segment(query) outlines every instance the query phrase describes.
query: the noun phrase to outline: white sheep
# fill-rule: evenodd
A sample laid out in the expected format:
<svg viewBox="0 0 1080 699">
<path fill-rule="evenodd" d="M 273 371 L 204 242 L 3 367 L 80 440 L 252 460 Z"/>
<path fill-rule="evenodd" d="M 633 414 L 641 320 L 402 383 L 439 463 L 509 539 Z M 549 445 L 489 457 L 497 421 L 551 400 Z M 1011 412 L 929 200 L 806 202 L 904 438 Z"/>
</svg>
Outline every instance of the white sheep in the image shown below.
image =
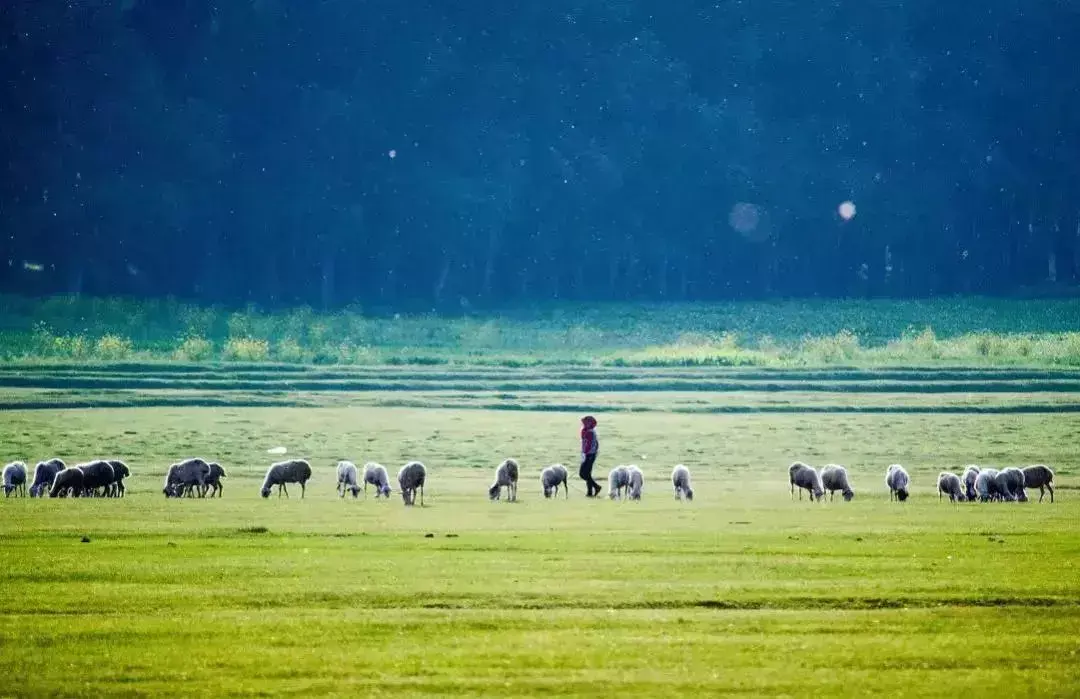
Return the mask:
<svg viewBox="0 0 1080 699">
<path fill-rule="evenodd" d="M 204 485 L 210 474 L 210 464 L 201 458 L 190 458 L 171 465 L 166 473 L 162 492 L 167 497 L 182 497 L 186 492 L 189 497 L 196 492 L 202 497 L 204 493 Z"/>
<path fill-rule="evenodd" d="M 629 479 L 630 475 L 628 469 L 624 466 L 617 466 L 609 471 L 609 495 L 610 499 L 621 499 L 624 493 L 629 487 Z"/>
<path fill-rule="evenodd" d="M 894 499 L 903 502 L 909 497 L 909 492 L 910 476 L 901 464 L 893 464 L 888 467 L 885 481 L 890 490 L 890 502 Z"/>
<path fill-rule="evenodd" d="M 629 499 L 634 500 L 640 500 L 642 495 L 642 491 L 644 483 L 644 477 L 643 473 L 639 467 L 635 465 L 629 465 L 627 468 L 629 478 L 629 482 L 627 488 L 627 494 Z"/>
<path fill-rule="evenodd" d="M 965 488 L 966 500 L 974 502 L 978 497 L 975 485 L 977 477 L 980 472 L 980 468 L 976 465 L 967 465 L 963 473 L 962 478 Z"/>
<path fill-rule="evenodd" d="M 850 486 L 847 471 L 844 466 L 835 464 L 828 464 L 821 469 L 820 476 L 821 482 L 824 490 L 829 492 L 831 501 L 834 497 L 835 491 L 841 491 L 844 501 L 849 501 L 854 497 L 854 493 Z"/>
<path fill-rule="evenodd" d="M 130 476 L 130 469 L 123 461 L 115 460 L 109 460 L 108 463 L 113 469 L 113 481 L 105 487 L 107 497 L 124 497 L 126 493 L 126 487 L 124 483 L 124 479 Z"/>
<path fill-rule="evenodd" d="M 26 497 L 26 487 L 27 471 L 26 464 L 21 461 L 16 461 L 5 465 L 2 474 L 2 482 L 6 498 L 14 493 L 18 496 Z"/>
<path fill-rule="evenodd" d="M 54 481 L 56 474 L 65 469 L 66 465 L 63 461 L 57 458 L 53 458 L 46 461 L 39 462 L 35 468 L 33 482 L 29 490 L 30 497 L 44 497 Z"/>
<path fill-rule="evenodd" d="M 391 490 L 388 473 L 383 465 L 373 462 L 368 462 L 365 466 L 363 478 L 364 482 L 364 491 L 366 497 L 368 484 L 374 485 L 376 489 L 375 497 L 383 496 L 389 498 Z"/>
<path fill-rule="evenodd" d="M 796 486 L 799 490 L 799 499 L 802 500 L 802 489 L 808 490 L 811 502 L 816 499 L 820 501 L 823 497 L 824 491 L 819 472 L 805 463 L 796 461 L 789 466 L 789 480 L 793 498 Z"/>
<path fill-rule="evenodd" d="M 943 494 L 949 496 L 951 502 L 963 502 L 966 498 L 961 478 L 957 475 L 951 472 L 940 472 L 937 482 L 940 502 Z"/>
<path fill-rule="evenodd" d="M 517 461 L 511 458 L 508 458 L 501 462 L 496 469 L 495 478 L 493 483 L 489 488 L 489 498 L 492 500 L 497 500 L 501 498 L 502 488 L 507 488 L 508 501 L 512 502 L 516 501 L 517 486 L 519 477 L 519 466 Z"/>
<path fill-rule="evenodd" d="M 975 487 L 978 499 L 983 502 L 988 502 L 994 500 L 1000 499 L 1001 494 L 998 488 L 996 478 L 999 472 L 995 469 L 984 469 L 978 473 L 976 478 Z"/>
<path fill-rule="evenodd" d="M 285 496 L 289 498 L 286 483 L 299 483 L 302 491 L 302 500 L 306 492 L 306 482 L 311 478 L 312 472 L 309 462 L 301 459 L 295 459 L 276 463 L 269 467 L 260 491 L 263 498 L 268 498 L 273 486 L 277 484 L 279 499 L 283 491 Z"/>
<path fill-rule="evenodd" d="M 354 499 L 358 497 L 360 490 L 358 470 L 354 462 L 343 460 L 337 463 L 337 485 L 336 490 L 340 497 L 344 497 L 347 491 L 351 490 Z"/>
<path fill-rule="evenodd" d="M 227 478 L 227 474 L 224 468 L 218 462 L 208 462 L 209 472 L 205 480 L 202 490 L 204 496 L 209 489 L 211 498 L 218 496 L 223 496 L 223 485 L 220 479 Z"/>
<path fill-rule="evenodd" d="M 1032 488 L 1038 487 L 1040 491 L 1040 498 L 1039 502 L 1042 502 L 1044 495 L 1044 489 L 1049 489 L 1052 504 L 1054 501 L 1054 484 L 1053 486 L 1054 473 L 1050 468 L 1042 464 L 1035 464 L 1023 469 L 1025 488 Z"/>
<path fill-rule="evenodd" d="M 49 498 L 64 497 L 70 496 L 76 498 L 81 496 L 83 492 L 83 483 L 84 475 L 82 470 L 77 466 L 66 469 L 57 472 L 50 489 L 49 494 Z"/>
<path fill-rule="evenodd" d="M 79 464 L 78 468 L 83 472 L 83 488 L 85 497 L 95 497 L 99 496 L 98 489 L 108 489 L 113 483 L 115 479 L 114 469 L 109 462 L 102 460 L 96 460 L 83 464 Z M 106 491 L 103 495 L 107 495 Z"/>
<path fill-rule="evenodd" d="M 674 467 L 671 476 L 675 499 L 685 499 L 689 501 L 693 501 L 693 490 L 691 484 L 691 477 L 689 469 L 685 465 L 679 464 Z"/>
<path fill-rule="evenodd" d="M 399 487 L 405 506 L 414 506 L 418 490 L 420 495 L 420 505 L 424 506 L 423 494 L 426 477 L 426 467 L 418 461 L 407 462 L 399 471 L 398 476 Z"/>
<path fill-rule="evenodd" d="M 540 479 L 542 484 L 544 497 L 549 498 L 557 495 L 560 485 L 563 486 L 565 499 L 568 499 L 568 470 L 561 464 L 554 464 L 543 469 Z"/>
<path fill-rule="evenodd" d="M 1026 493 L 1024 489 L 1025 479 L 1023 472 L 1019 469 L 1015 467 L 1007 467 L 999 472 L 995 479 L 998 490 L 1003 500 L 1026 502 L 1027 498 Z"/>
</svg>

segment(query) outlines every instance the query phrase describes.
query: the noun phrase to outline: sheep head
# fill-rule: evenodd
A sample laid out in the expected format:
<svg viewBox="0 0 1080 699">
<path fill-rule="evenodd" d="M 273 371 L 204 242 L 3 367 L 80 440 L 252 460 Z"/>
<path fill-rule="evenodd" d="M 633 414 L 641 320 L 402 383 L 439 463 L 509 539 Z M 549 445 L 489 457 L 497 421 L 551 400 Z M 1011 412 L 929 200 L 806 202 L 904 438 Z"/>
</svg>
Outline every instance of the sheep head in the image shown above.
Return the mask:
<svg viewBox="0 0 1080 699">
<path fill-rule="evenodd" d="M 908 498 L 909 494 L 906 489 L 899 489 L 897 492 L 897 497 L 899 501 L 903 502 Z"/>
<path fill-rule="evenodd" d="M 851 489 L 843 491 L 843 497 L 845 501 L 849 501 L 853 499 L 854 495 L 853 491 Z"/>
</svg>

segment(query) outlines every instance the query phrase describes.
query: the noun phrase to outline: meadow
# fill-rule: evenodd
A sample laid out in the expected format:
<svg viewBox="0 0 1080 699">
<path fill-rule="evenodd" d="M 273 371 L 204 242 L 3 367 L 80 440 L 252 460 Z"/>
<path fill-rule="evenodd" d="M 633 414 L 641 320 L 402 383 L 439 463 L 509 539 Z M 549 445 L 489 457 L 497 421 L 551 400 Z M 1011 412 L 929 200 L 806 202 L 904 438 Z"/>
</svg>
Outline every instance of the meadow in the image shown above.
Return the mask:
<svg viewBox="0 0 1080 699">
<path fill-rule="evenodd" d="M 6 459 L 122 457 L 133 470 L 125 500 L 0 500 L 0 652 L 5 667 L 0 696 L 658 696 L 742 695 L 770 696 L 1075 696 L 1080 686 L 1080 537 L 1078 500 L 1080 377 L 1070 363 L 1030 354 L 867 360 L 905 340 L 891 332 L 915 305 L 880 306 L 888 325 L 850 330 L 851 307 L 825 306 L 817 327 L 810 312 L 790 314 L 789 357 L 757 363 L 630 359 L 657 355 L 669 334 L 705 333 L 722 353 L 757 351 L 731 345 L 718 319 L 736 308 L 700 309 L 710 320 L 702 326 L 646 309 L 637 324 L 601 314 L 579 349 L 533 336 L 535 346 L 491 340 L 474 352 L 445 328 L 508 327 L 517 320 L 404 319 L 445 333 L 424 346 L 375 338 L 364 361 L 319 363 L 310 357 L 224 357 L 230 331 L 206 330 L 214 351 L 198 358 L 177 355 L 165 312 L 149 313 L 125 331 L 100 308 L 84 328 L 61 324 L 54 308 L 48 338 L 78 338 L 94 349 L 107 337 L 145 336 L 120 355 L 39 351 L 9 306 L 4 362 L 0 363 L 1 442 Z M 1002 466 L 1049 463 L 1058 475 L 1056 503 L 951 504 L 935 494 L 936 473 L 974 463 Z M 580 480 L 571 477 L 569 498 L 543 499 L 537 478 L 543 465 L 562 461 L 576 471 L 579 417 L 589 411 L 600 418 L 599 479 L 616 463 L 637 463 L 647 475 L 641 502 L 587 500 Z M 1011 326 L 971 301 L 963 316 L 926 316 L 946 344 L 968 336 L 1045 348 L 1074 332 L 1053 301 L 1034 307 Z M 399 499 L 336 497 L 334 463 L 380 461 L 393 473 L 407 459 L 420 458 L 430 471 L 424 507 L 405 508 Z M 229 470 L 222 500 L 166 500 L 160 488 L 168 463 L 195 454 L 218 460 Z M 848 465 L 857 497 L 814 504 L 790 494 L 786 467 L 794 459 Z M 259 498 L 260 480 L 278 445 L 313 463 L 306 496 Z M 485 495 L 497 462 L 510 455 L 524 464 L 519 503 L 490 502 Z M 868 337 L 849 361 L 813 359 L 805 337 Z M 905 463 L 915 481 L 911 500 L 890 504 L 883 480 L 886 466 Z M 695 501 L 676 502 L 667 478 L 680 461 L 694 473 Z M 558 322 L 531 317 L 512 327 L 537 332 Z M 270 348 L 287 335 L 277 326 L 265 330 Z M 365 319 L 373 327 L 390 328 L 402 319 Z"/>
</svg>

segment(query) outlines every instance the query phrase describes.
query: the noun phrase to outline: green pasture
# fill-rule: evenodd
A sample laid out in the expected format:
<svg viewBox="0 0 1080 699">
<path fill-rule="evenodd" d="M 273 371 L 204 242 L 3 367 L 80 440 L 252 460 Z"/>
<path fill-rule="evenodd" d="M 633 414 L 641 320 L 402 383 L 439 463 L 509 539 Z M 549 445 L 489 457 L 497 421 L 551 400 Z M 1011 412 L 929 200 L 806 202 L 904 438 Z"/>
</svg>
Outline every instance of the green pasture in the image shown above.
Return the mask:
<svg viewBox="0 0 1080 699">
<path fill-rule="evenodd" d="M 71 370 L 72 386 L 0 383 L 4 403 L 2 443 L 8 459 L 122 457 L 133 468 L 126 500 L 0 500 L 0 649 L 6 670 L 0 686 L 2 696 L 718 696 L 1075 696 L 1080 686 L 1080 530 L 1076 493 L 1080 428 L 1070 410 L 1029 410 L 1044 403 L 1072 405 L 1073 388 L 1038 389 L 1070 376 L 973 377 L 1023 384 L 1004 392 L 919 390 L 971 376 L 901 375 L 906 392 L 873 391 L 877 376 L 780 376 L 777 381 L 823 384 L 815 390 L 772 390 L 773 377 L 712 377 L 749 384 L 739 390 L 573 390 L 573 385 L 509 394 L 485 384 L 475 390 L 276 388 L 146 388 L 133 382 L 148 371 L 105 365 L 98 374 L 122 381 L 108 389 L 121 407 L 65 408 L 104 389 L 78 387 L 95 372 Z M 569 499 L 544 500 L 537 479 L 542 465 L 562 461 L 576 470 L 578 407 L 597 412 L 600 422 L 600 477 L 615 463 L 637 463 L 648 478 L 642 502 L 589 501 L 573 477 Z M 955 504 L 937 499 L 936 473 L 971 463 L 1024 465 L 1050 463 L 1058 475 L 1057 503 Z M 408 458 L 427 464 L 426 507 L 406 508 L 399 501 L 336 497 L 334 462 L 379 460 L 393 472 Z M 166 465 L 190 454 L 220 460 L 229 473 L 221 500 L 166 500 L 159 491 Z M 857 498 L 812 504 L 790 495 L 785 470 L 792 459 L 848 464 Z M 258 485 L 277 445 L 311 461 L 315 472 L 304 497 L 260 499 Z M 519 503 L 489 502 L 485 495 L 495 464 L 510 455 L 524 464 Z M 889 503 L 882 477 L 893 462 L 906 464 L 914 480 L 914 496 L 905 504 Z M 680 462 L 692 467 L 697 498 L 691 503 L 675 502 L 668 481 L 671 467 Z M 766 406 L 788 400 L 785 411 L 706 412 L 683 407 Z M 262 380 L 204 366 L 224 382 Z M 191 402 L 173 406 L 140 399 L 154 393 Z M 61 368 L 23 375 L 56 378 Z M 867 410 L 903 403 L 910 411 Z M 645 374 L 629 381 L 672 380 Z M 531 381 L 528 372 L 500 380 Z"/>
</svg>

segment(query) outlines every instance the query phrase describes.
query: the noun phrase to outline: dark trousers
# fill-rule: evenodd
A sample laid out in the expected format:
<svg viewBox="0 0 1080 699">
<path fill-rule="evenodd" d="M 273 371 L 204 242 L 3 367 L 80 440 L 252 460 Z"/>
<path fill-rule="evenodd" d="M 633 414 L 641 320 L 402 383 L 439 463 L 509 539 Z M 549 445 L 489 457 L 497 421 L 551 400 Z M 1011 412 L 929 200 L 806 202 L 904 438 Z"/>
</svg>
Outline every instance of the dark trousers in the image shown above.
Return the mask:
<svg viewBox="0 0 1080 699">
<path fill-rule="evenodd" d="M 587 487 L 587 493 L 590 498 L 601 493 L 602 487 L 592 478 L 592 471 L 597 455 L 595 452 L 587 455 L 582 463 L 579 471 L 579 475 L 581 479 L 586 481 Z"/>
</svg>

